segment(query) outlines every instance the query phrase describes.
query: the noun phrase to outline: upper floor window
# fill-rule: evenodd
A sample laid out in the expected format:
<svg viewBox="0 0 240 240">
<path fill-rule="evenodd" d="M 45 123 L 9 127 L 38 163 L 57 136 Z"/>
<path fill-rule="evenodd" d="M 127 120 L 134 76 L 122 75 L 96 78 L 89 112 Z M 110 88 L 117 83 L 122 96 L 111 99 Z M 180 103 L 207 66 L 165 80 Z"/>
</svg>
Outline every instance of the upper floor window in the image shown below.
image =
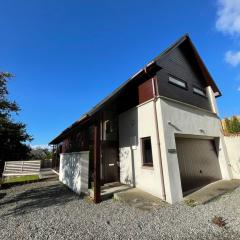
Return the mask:
<svg viewBox="0 0 240 240">
<path fill-rule="evenodd" d="M 104 121 L 103 128 L 103 140 L 107 140 L 108 142 L 108 140 L 115 141 L 117 138 L 117 125 L 118 127 L 117 119 L 112 116 L 109 116 L 109 119 Z"/>
<path fill-rule="evenodd" d="M 193 91 L 194 93 L 205 97 L 206 95 L 205 91 L 204 90 L 197 87 L 193 87 Z"/>
<path fill-rule="evenodd" d="M 169 77 L 169 83 L 173 84 L 174 85 L 182 88 L 187 89 L 187 83 L 184 81 L 180 79 L 170 76 Z"/>
</svg>

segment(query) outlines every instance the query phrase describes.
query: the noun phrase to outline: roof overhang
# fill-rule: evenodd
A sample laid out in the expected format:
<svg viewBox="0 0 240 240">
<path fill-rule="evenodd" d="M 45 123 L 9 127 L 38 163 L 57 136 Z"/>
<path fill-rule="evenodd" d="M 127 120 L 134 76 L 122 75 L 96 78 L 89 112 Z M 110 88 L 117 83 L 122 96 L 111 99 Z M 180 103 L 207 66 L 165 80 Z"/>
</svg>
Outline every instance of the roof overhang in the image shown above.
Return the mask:
<svg viewBox="0 0 240 240">
<path fill-rule="evenodd" d="M 156 71 L 161 68 L 158 63 L 161 59 L 165 57 L 171 50 L 177 47 L 183 43 L 187 41 L 192 51 L 202 73 L 206 81 L 206 86 L 211 86 L 214 93 L 216 97 L 221 96 L 221 93 L 202 60 L 199 54 L 188 35 L 186 34 L 164 51 L 157 57 L 146 65 L 139 71 L 136 73 L 108 96 L 105 98 L 88 112 L 82 116 L 82 117 L 67 128 L 50 142 L 49 144 L 57 144 L 64 140 L 67 136 L 69 134 L 75 130 L 75 129 L 89 121 L 98 112 L 103 108 L 112 100 L 128 87 L 131 82 L 148 73 L 152 71 Z"/>
<path fill-rule="evenodd" d="M 90 118 L 91 117 L 86 114 L 84 115 L 78 120 L 71 125 L 62 132 L 49 143 L 49 145 L 52 145 L 60 143 L 68 134 L 81 125 L 87 123 Z"/>
<path fill-rule="evenodd" d="M 128 87 L 128 86 L 133 80 L 138 78 L 147 74 L 151 71 L 155 71 L 160 68 L 159 67 L 156 63 L 155 61 L 151 61 L 143 68 L 126 81 L 119 87 L 108 96 L 105 98 L 98 104 L 85 114 L 78 120 L 71 125 L 62 132 L 49 143 L 49 145 L 52 145 L 57 144 L 64 140 L 64 138 L 72 132 L 77 128 L 84 124 L 86 124 L 89 120 L 93 118 L 95 114 L 105 107 L 113 98 L 118 96 L 124 89 Z"/>
</svg>

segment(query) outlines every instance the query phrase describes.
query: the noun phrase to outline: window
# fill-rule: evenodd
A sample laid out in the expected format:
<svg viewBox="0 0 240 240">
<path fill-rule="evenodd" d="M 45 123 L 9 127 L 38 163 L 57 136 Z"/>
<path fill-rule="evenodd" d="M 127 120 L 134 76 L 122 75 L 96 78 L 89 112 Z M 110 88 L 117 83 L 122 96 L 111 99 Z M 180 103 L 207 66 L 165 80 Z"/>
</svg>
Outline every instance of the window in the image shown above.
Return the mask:
<svg viewBox="0 0 240 240">
<path fill-rule="evenodd" d="M 113 128 L 112 123 L 110 120 L 106 120 L 105 123 L 106 134 L 109 134 L 113 132 Z"/>
<path fill-rule="evenodd" d="M 149 137 L 145 137 L 147 138 L 142 138 L 141 140 L 142 150 L 143 166 L 151 166 L 151 167 L 153 166 L 152 151 L 151 142 L 151 138 Z"/>
<path fill-rule="evenodd" d="M 204 90 L 196 87 L 193 87 L 193 91 L 194 93 L 205 97 L 206 95 Z"/>
<path fill-rule="evenodd" d="M 172 77 L 173 76 L 169 76 L 169 83 L 170 83 L 174 85 L 182 88 L 187 89 L 187 83 L 184 81 L 180 79 Z"/>
</svg>

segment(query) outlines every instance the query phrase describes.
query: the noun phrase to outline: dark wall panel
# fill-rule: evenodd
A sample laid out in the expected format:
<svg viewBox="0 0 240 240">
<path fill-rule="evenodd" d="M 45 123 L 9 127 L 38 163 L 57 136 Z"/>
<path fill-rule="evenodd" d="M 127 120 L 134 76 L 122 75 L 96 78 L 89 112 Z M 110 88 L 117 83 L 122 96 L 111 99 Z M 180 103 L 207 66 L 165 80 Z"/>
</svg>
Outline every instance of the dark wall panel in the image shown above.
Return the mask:
<svg viewBox="0 0 240 240">
<path fill-rule="evenodd" d="M 197 66 L 196 62 L 194 59 L 183 45 L 183 46 L 176 48 L 169 53 L 165 58 L 161 59 L 162 60 L 157 63 L 163 68 L 157 72 L 159 94 L 166 97 L 170 98 L 193 105 L 207 110 L 211 110 L 209 102 L 207 97 L 200 96 L 192 92 L 194 86 L 205 90 L 206 85 L 203 79 L 203 77 Z M 183 80 L 187 83 L 188 88 L 186 89 L 180 88 L 171 84 L 169 84 L 168 79 L 169 75 L 179 78 Z"/>
<path fill-rule="evenodd" d="M 153 84 L 152 79 L 150 79 L 138 86 L 139 103 L 139 104 L 143 103 L 153 98 L 154 96 L 153 88 Z"/>
</svg>

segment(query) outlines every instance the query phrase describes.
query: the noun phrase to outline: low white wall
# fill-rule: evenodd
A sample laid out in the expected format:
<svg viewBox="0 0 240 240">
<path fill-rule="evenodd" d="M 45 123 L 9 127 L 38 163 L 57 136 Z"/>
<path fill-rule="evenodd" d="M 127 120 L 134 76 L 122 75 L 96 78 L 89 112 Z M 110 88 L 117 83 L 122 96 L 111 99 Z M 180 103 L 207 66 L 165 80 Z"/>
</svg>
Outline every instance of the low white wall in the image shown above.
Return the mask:
<svg viewBox="0 0 240 240">
<path fill-rule="evenodd" d="M 137 107 L 131 109 L 119 115 L 119 137 L 120 159 L 120 181 L 123 183 L 130 184 L 144 191 L 161 198 L 162 191 L 161 186 L 160 170 L 159 165 L 160 163 L 157 150 L 158 145 L 156 137 L 156 129 L 154 117 L 154 105 L 153 101 L 151 101 Z M 142 159 L 140 139 L 144 137 L 151 137 L 152 150 L 153 160 L 153 167 L 144 167 L 142 164 Z"/>
<path fill-rule="evenodd" d="M 240 179 L 240 136 L 225 136 L 224 138 L 228 154 L 229 158 L 229 162 L 230 164 L 233 177 L 233 178 L 238 179 Z"/>
<path fill-rule="evenodd" d="M 88 183 L 89 155 L 89 151 L 81 151 L 83 152 L 67 153 L 60 154 L 60 159 L 59 176 L 59 180 L 65 184 L 72 190 L 78 194 L 83 193 L 87 193 L 88 189 Z"/>
</svg>

